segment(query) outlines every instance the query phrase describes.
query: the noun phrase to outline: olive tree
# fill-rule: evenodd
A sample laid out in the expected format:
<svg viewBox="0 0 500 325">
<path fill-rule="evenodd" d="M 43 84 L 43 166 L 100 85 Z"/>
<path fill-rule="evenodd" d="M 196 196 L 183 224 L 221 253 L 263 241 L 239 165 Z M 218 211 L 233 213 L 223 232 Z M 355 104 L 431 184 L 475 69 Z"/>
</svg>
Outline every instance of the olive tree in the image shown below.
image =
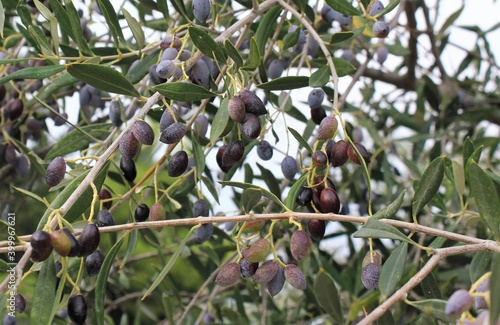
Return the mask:
<svg viewBox="0 0 500 325">
<path fill-rule="evenodd" d="M 109 0 L 21 0 L 0 2 L 0 115 L 1 269 L 2 315 L 4 323 L 59 324 L 198 324 L 202 323 L 247 324 L 319 323 L 334 324 L 450 324 L 496 324 L 500 314 L 500 212 L 499 133 L 500 118 L 499 67 L 489 43 L 499 24 L 488 28 L 458 25 L 465 4 L 453 13 L 441 10 L 441 1 L 265 0 L 261 1 L 155 0 L 113 2 Z M 475 37 L 470 44 L 456 43 L 455 33 L 466 30 Z M 443 60 L 450 54 L 458 61 L 452 68 Z"/>
</svg>

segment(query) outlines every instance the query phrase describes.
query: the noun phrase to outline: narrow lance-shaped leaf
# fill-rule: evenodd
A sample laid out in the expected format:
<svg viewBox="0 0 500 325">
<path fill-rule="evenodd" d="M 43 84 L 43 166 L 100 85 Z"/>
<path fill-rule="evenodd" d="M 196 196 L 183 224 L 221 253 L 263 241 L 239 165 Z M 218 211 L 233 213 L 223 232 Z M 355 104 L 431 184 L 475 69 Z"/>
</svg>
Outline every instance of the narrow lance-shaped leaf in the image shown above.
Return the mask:
<svg viewBox="0 0 500 325">
<path fill-rule="evenodd" d="M 120 248 L 126 235 L 122 235 L 106 255 L 98 275 L 97 278 L 95 290 L 95 309 L 97 324 L 100 325 L 104 325 L 104 304 L 105 300 L 108 277 L 111 267 Z"/>
<path fill-rule="evenodd" d="M 426 299 L 428 300 L 412 301 L 405 301 L 410 305 L 442 321 L 450 323 L 455 323 L 456 317 L 447 316 L 445 312 L 446 301 L 437 299 Z"/>
<path fill-rule="evenodd" d="M 83 32 L 80 22 L 80 18 L 78 12 L 76 8 L 71 0 L 64 0 L 65 8 L 61 9 L 66 11 L 69 21 L 65 21 L 66 23 L 70 22 L 68 26 L 70 26 L 73 32 L 74 39 L 78 46 L 78 47 L 84 54 L 92 56 L 93 54 L 88 45 L 87 41 L 84 39 Z M 61 6 L 56 4 L 56 9 Z"/>
<path fill-rule="evenodd" d="M 445 157 L 441 156 L 434 159 L 428 167 L 427 167 L 418 183 L 416 188 L 414 197 L 412 201 L 412 215 L 414 220 L 416 221 L 416 216 L 433 197 L 437 193 L 443 179 L 444 175 L 444 163 Z"/>
<path fill-rule="evenodd" d="M 377 220 L 385 218 L 385 219 L 393 217 L 396 212 L 398 211 L 401 206 L 406 190 L 403 190 L 396 199 L 391 203 L 381 210 L 380 210 L 371 217 L 376 220 Z"/>
<path fill-rule="evenodd" d="M 219 108 L 216 113 L 213 120 L 212 126 L 210 132 L 210 142 L 215 143 L 219 138 L 226 128 L 226 127 L 229 122 L 229 118 L 227 106 L 228 104 L 228 98 L 224 98 L 221 103 Z"/>
<path fill-rule="evenodd" d="M 317 70 L 313 73 L 311 75 L 309 79 L 309 86 L 314 88 L 318 87 L 322 87 L 326 85 L 328 83 L 330 76 L 330 68 L 327 64 Z"/>
<path fill-rule="evenodd" d="M 258 43 L 257 42 L 253 36 L 250 41 L 250 51 L 247 60 L 242 68 L 246 70 L 253 70 L 257 68 L 260 65 L 261 61 L 261 57 Z"/>
<path fill-rule="evenodd" d="M 141 50 L 145 43 L 145 36 L 140 23 L 124 8 L 122 7 L 121 9 L 130 28 L 135 39 L 137 43 L 137 47 Z"/>
<path fill-rule="evenodd" d="M 301 134 L 294 129 L 290 127 L 288 127 L 288 129 L 290 132 L 295 138 L 308 152 L 312 154 L 313 152 L 312 148 L 311 148 L 307 142 L 302 136 Z"/>
<path fill-rule="evenodd" d="M 217 94 L 210 91 L 201 86 L 191 83 L 190 82 L 178 82 L 170 82 L 161 84 L 154 87 L 154 89 L 164 96 L 170 99 L 180 101 L 196 101 L 217 96 Z"/>
<path fill-rule="evenodd" d="M 500 240 L 500 199 L 493 181 L 485 171 L 476 163 L 472 162 L 469 169 L 469 177 L 471 189 L 481 218 L 493 235 L 496 240 Z"/>
<path fill-rule="evenodd" d="M 387 297 L 393 293 L 397 285 L 401 279 L 403 274 L 406 259 L 407 255 L 407 251 L 408 243 L 402 242 L 397 248 L 393 250 L 389 257 L 385 262 L 382 267 L 381 272 L 379 283 L 379 288 L 382 293 Z"/>
<path fill-rule="evenodd" d="M 56 280 L 55 263 L 51 254 L 48 259 L 44 261 L 41 270 L 40 270 L 33 295 L 33 300 L 31 310 L 31 325 L 46 324 L 51 324 L 53 305 L 59 303 L 55 301 L 56 291 Z"/>
<path fill-rule="evenodd" d="M 5 10 L 4 10 L 2 2 L 0 0 L 0 37 L 3 38 L 4 38 L 3 29 L 4 31 L 5 15 Z"/>
<path fill-rule="evenodd" d="M 192 227 L 186 236 L 178 246 L 176 251 L 173 253 L 168 262 L 158 276 L 153 283 L 144 294 L 141 299 L 142 300 L 143 300 L 161 283 L 167 274 L 168 274 L 172 267 L 175 263 L 183 250 L 184 247 L 187 241 L 191 235 L 194 229 Z"/>
<path fill-rule="evenodd" d="M 125 39 L 120 25 L 119 23 L 117 14 L 109 0 L 96 0 L 99 8 L 101 12 L 105 18 L 113 37 L 115 42 L 117 48 L 121 42 Z"/>
<path fill-rule="evenodd" d="M 114 69 L 106 66 L 93 64 L 77 63 L 74 63 L 66 65 L 67 70 L 72 76 L 96 88 L 109 92 L 137 97 L 141 97 L 140 93 L 135 88 L 133 85 L 125 76 Z"/>
<path fill-rule="evenodd" d="M 314 292 L 316 299 L 318 303 L 326 312 L 332 316 L 335 321 L 341 324 L 344 322 L 343 317 L 342 311 L 341 307 L 339 294 L 335 284 L 331 276 L 323 270 L 320 270 L 317 275 L 314 281 Z"/>
<path fill-rule="evenodd" d="M 353 237 L 358 238 L 384 238 L 404 241 L 414 245 L 418 244 L 406 236 L 393 226 L 374 219 L 369 219 L 366 224 L 354 233 L 353 232 Z"/>
<path fill-rule="evenodd" d="M 490 325 L 495 325 L 500 317 L 500 253 L 495 253 L 492 264 L 492 270 L 491 268 L 492 273 L 490 279 L 490 303 L 491 301 L 490 308 Z"/>
<path fill-rule="evenodd" d="M 239 52 L 232 43 L 229 39 L 226 39 L 224 43 L 225 48 L 227 53 L 229 57 L 233 60 L 237 67 L 241 67 L 243 64 L 243 60 Z"/>
<path fill-rule="evenodd" d="M 304 173 L 292 186 L 289 191 L 285 200 L 285 204 L 289 209 L 293 211 L 295 209 L 296 205 L 296 198 L 303 184 L 306 182 L 308 174 Z"/>
<path fill-rule="evenodd" d="M 360 11 L 353 7 L 351 3 L 346 0 L 326 0 L 326 3 L 335 10 L 343 14 L 353 16 L 358 16 L 362 14 Z"/>
<path fill-rule="evenodd" d="M 262 191 L 262 195 L 270 199 L 279 205 L 286 210 L 288 209 L 284 204 L 276 195 L 265 189 L 253 184 L 237 182 L 233 181 L 219 181 L 220 184 L 224 186 L 231 186 L 238 187 L 243 189 L 252 188 L 259 189 Z"/>
<path fill-rule="evenodd" d="M 195 159 L 196 175 L 197 179 L 200 179 L 203 172 L 205 168 L 205 156 L 203 150 L 203 149 L 197 139 L 193 137 L 192 140 L 193 149 L 194 161 Z"/>
<path fill-rule="evenodd" d="M 277 19 L 282 9 L 280 6 L 274 6 L 266 12 L 263 17 L 260 21 L 254 36 L 257 43 L 261 58 L 263 56 L 266 46 L 267 40 L 270 35 L 273 31 L 272 26 L 276 23 L 276 19 Z"/>
<path fill-rule="evenodd" d="M 54 48 L 57 49 L 59 48 L 59 37 L 57 27 L 57 20 L 56 18 L 48 8 L 38 0 L 34 0 L 34 3 L 36 7 L 40 13 L 49 23 L 51 35 L 52 40 Z"/>
<path fill-rule="evenodd" d="M 279 90 L 288 90 L 306 87 L 310 86 L 309 85 L 309 77 L 305 76 L 286 76 L 284 77 L 277 78 L 268 82 L 257 85 L 261 89 L 272 91 Z"/>
<path fill-rule="evenodd" d="M 245 212 L 250 214 L 250 212 L 253 208 L 260 200 L 262 196 L 262 193 L 261 189 L 255 188 L 248 188 L 243 191 L 241 199 L 241 202 Z"/>
<path fill-rule="evenodd" d="M 225 61 L 226 57 L 222 46 L 215 42 L 210 35 L 206 32 L 198 28 L 194 27 L 189 27 L 189 35 L 195 46 L 204 54 L 212 59 L 216 59 L 221 61 Z"/>
</svg>

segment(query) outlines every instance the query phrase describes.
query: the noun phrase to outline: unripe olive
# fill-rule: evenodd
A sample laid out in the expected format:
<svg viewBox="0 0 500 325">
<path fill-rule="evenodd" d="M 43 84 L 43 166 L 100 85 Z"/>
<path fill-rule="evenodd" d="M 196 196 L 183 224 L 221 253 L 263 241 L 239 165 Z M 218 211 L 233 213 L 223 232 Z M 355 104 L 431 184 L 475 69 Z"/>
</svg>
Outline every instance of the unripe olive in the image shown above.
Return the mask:
<svg viewBox="0 0 500 325">
<path fill-rule="evenodd" d="M 271 245 L 268 239 L 264 238 L 260 238 L 255 242 L 246 250 L 244 251 L 243 256 L 246 259 L 250 262 L 259 262 L 263 260 L 270 254 L 271 250 Z"/>
<path fill-rule="evenodd" d="M 77 256 L 79 252 L 79 246 L 77 240 L 69 230 L 65 228 L 60 229 L 56 230 L 50 234 L 51 238 L 51 243 L 53 248 L 59 255 L 64 256 Z"/>
</svg>

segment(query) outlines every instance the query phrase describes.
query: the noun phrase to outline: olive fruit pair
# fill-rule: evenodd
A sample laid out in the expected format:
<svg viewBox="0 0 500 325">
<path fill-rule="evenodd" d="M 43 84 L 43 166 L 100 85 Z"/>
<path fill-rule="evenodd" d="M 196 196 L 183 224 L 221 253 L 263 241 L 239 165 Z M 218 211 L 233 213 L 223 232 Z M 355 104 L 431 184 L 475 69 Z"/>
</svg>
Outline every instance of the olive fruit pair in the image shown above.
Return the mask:
<svg viewBox="0 0 500 325">
<path fill-rule="evenodd" d="M 328 158 L 331 165 L 335 167 L 340 166 L 346 163 L 349 158 L 350 160 L 356 164 L 360 165 L 361 161 L 358 156 L 355 149 L 344 140 L 340 140 L 336 142 L 328 141 L 326 149 Z M 353 142 L 354 145 L 359 152 L 362 158 L 367 165 L 371 161 L 369 152 L 366 149 L 360 142 Z"/>
<path fill-rule="evenodd" d="M 255 139 L 261 134 L 261 124 L 257 116 L 263 115 L 267 113 L 264 103 L 252 92 L 248 90 L 241 90 L 238 94 L 232 97 L 228 102 L 228 114 L 232 121 L 240 124 L 242 134 L 251 139 Z"/>
<path fill-rule="evenodd" d="M 221 146 L 218 150 L 216 157 L 217 163 L 223 172 L 229 171 L 229 169 L 243 158 L 245 149 L 244 144 L 241 140 L 234 140 L 227 145 Z"/>
</svg>

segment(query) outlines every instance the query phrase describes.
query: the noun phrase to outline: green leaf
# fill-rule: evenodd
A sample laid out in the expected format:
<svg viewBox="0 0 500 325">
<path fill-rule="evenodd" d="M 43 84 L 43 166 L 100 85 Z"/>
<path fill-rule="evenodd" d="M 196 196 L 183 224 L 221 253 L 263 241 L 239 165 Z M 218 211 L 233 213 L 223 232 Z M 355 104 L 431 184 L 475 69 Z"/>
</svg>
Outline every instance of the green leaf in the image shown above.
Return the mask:
<svg viewBox="0 0 500 325">
<path fill-rule="evenodd" d="M 183 250 L 185 245 L 187 241 L 191 235 L 194 229 L 194 227 L 190 229 L 190 230 L 186 236 L 178 246 L 176 251 L 173 253 L 168 262 L 157 277 L 153 283 L 148 289 L 142 297 L 141 299 L 144 300 L 163 280 L 177 260 Z"/>
<path fill-rule="evenodd" d="M 73 0 L 64 0 L 65 8 L 60 3 L 54 7 L 59 9 L 57 10 L 62 10 L 67 13 L 68 21 L 64 21 L 65 23 L 69 23 L 69 27 L 72 29 L 72 33 L 69 35 L 72 35 L 79 48 L 81 52 L 87 55 L 92 56 L 93 54 L 89 47 L 88 42 L 84 39 L 83 32 L 80 22 L 80 18 L 76 9 L 72 1 Z M 59 25 L 60 25 L 64 22 L 60 20 Z M 62 11 L 59 16 L 63 16 Z M 57 15 L 55 16 L 59 19 Z"/>
<path fill-rule="evenodd" d="M 259 21 L 257 29 L 255 33 L 254 37 L 257 43 L 260 55 L 261 58 L 264 54 L 268 38 L 274 31 L 273 27 L 276 23 L 276 20 L 280 14 L 282 10 L 281 6 L 273 6 L 264 14 L 263 18 Z"/>
<path fill-rule="evenodd" d="M 269 189 L 276 197 L 280 198 L 281 194 L 281 190 L 278 181 L 277 181 L 275 176 L 272 172 L 261 165 L 257 163 L 256 164 L 259 169 L 260 169 L 261 175 L 261 176 Z"/>
<path fill-rule="evenodd" d="M 48 8 L 38 0 L 34 1 L 35 6 L 40 13 L 49 23 L 51 35 L 52 40 L 54 48 L 57 49 L 59 48 L 59 38 L 57 26 L 57 20 L 56 18 Z"/>
<path fill-rule="evenodd" d="M 226 56 L 221 45 L 217 44 L 208 33 L 196 27 L 188 27 L 189 35 L 193 43 L 202 53 L 211 58 L 215 60 L 224 61 L 226 60 Z"/>
<path fill-rule="evenodd" d="M 373 17 L 381 17 L 390 12 L 399 4 L 400 0 L 391 0 L 391 2 L 380 12 L 376 15 Z"/>
<path fill-rule="evenodd" d="M 31 25 L 28 27 L 28 31 L 31 36 L 35 41 L 36 42 L 39 49 L 42 54 L 49 57 L 55 57 L 55 55 L 46 37 L 40 27 L 36 25 Z M 50 60 L 55 64 L 57 64 L 57 62 L 53 62 L 56 60 Z"/>
<path fill-rule="evenodd" d="M 257 85 L 259 88 L 270 91 L 279 90 L 288 90 L 306 87 L 310 86 L 309 85 L 309 77 L 305 76 L 286 76 L 284 77 L 277 78 L 268 82 Z"/>
<path fill-rule="evenodd" d="M 265 189 L 253 184 L 237 182 L 233 181 L 217 181 L 223 186 L 231 186 L 246 189 L 250 188 L 259 189 L 262 191 L 262 195 L 273 201 L 278 204 L 287 211 L 287 208 L 279 198 L 275 195 L 269 191 Z"/>
<path fill-rule="evenodd" d="M 45 157 L 45 160 L 49 160 L 58 156 L 62 156 L 70 153 L 88 148 L 89 144 L 93 142 L 97 139 L 102 139 L 111 133 L 112 124 L 108 123 L 99 123 L 101 124 L 96 124 L 79 127 L 71 131 L 60 139 L 50 150 Z"/>
<path fill-rule="evenodd" d="M 353 16 L 359 16 L 363 14 L 360 11 L 353 7 L 351 3 L 346 0 L 326 0 L 326 3 L 335 10 L 343 14 Z"/>
<path fill-rule="evenodd" d="M 321 87 L 325 86 L 329 81 L 330 77 L 330 69 L 328 65 L 325 65 L 317 70 L 312 74 L 311 75 L 309 79 L 309 86 L 314 88 Z"/>
<path fill-rule="evenodd" d="M 192 137 L 193 154 L 194 156 L 196 171 L 196 179 L 200 179 L 203 172 L 205 168 L 205 158 L 206 158 L 202 148 L 196 137 Z"/>
<path fill-rule="evenodd" d="M 465 192 L 465 179 L 464 168 L 457 161 L 453 160 L 452 162 L 453 174 L 454 181 L 456 190 L 459 195 L 463 196 Z"/>
<path fill-rule="evenodd" d="M 185 6 L 183 1 L 181 0 L 171 0 L 171 3 L 175 10 L 176 11 L 181 14 L 186 21 L 191 21 L 190 17 L 187 14 Z M 167 18 L 166 16 L 165 18 Z"/>
<path fill-rule="evenodd" d="M 301 134 L 294 129 L 290 127 L 288 127 L 289 132 L 290 132 L 299 143 L 311 154 L 314 152 L 307 142 L 302 136 Z"/>
<path fill-rule="evenodd" d="M 134 86 L 124 75 L 112 68 L 103 65 L 80 63 L 72 63 L 67 65 L 66 64 L 67 71 L 76 78 L 96 88 L 109 92 L 137 97 L 141 97 L 140 93 L 136 90 Z"/>
<path fill-rule="evenodd" d="M 315 277 L 313 291 L 314 289 L 314 294 L 319 305 L 337 322 L 341 324 L 344 322 L 343 317 L 340 300 L 340 297 L 336 286 L 331 276 L 322 269 L 321 269 Z"/>
<path fill-rule="evenodd" d="M 238 50 L 237 50 L 229 39 L 226 39 L 224 43 L 226 51 L 229 57 L 233 60 L 235 64 L 238 68 L 242 66 L 243 66 L 243 60 Z"/>
<path fill-rule="evenodd" d="M 414 307 L 420 310 L 426 314 L 430 315 L 440 320 L 445 322 L 454 323 L 457 317 L 451 317 L 446 315 L 445 311 L 446 301 L 437 299 L 426 299 L 428 300 L 412 301 L 406 301 L 409 305 Z"/>
<path fill-rule="evenodd" d="M 242 68 L 242 69 L 249 70 L 253 70 L 257 68 L 260 65 L 261 61 L 261 57 L 258 43 L 256 42 L 254 37 L 253 36 L 250 40 L 250 50 L 247 61 L 245 63 Z"/>
<path fill-rule="evenodd" d="M 352 31 L 347 31 L 337 32 L 333 34 L 330 40 L 330 42 L 334 44 L 336 43 L 340 43 L 355 38 L 359 35 L 361 34 L 364 29 L 364 27 L 360 28 L 358 28 Z"/>
<path fill-rule="evenodd" d="M 48 259 L 44 261 L 38 276 L 33 295 L 33 299 L 30 316 L 32 325 L 45 324 L 51 324 L 53 317 L 52 313 L 53 305 L 59 302 L 55 301 L 56 291 L 56 275 L 54 259 L 51 254 Z"/>
<path fill-rule="evenodd" d="M 14 186 L 13 185 L 13 189 L 14 189 L 21 193 L 25 194 L 25 195 L 30 197 L 43 204 L 45 204 L 44 200 L 41 197 L 34 193 L 24 189 Z"/>
<path fill-rule="evenodd" d="M 62 5 L 58 0 L 49 0 L 49 5 L 50 5 L 55 16 L 58 22 L 61 29 L 62 34 L 70 37 L 74 40 L 76 41 L 75 37 L 70 20 L 70 19 L 66 11 Z"/>
<path fill-rule="evenodd" d="M 241 198 L 241 203 L 245 212 L 248 214 L 255 206 L 260 200 L 262 196 L 262 192 L 260 188 L 248 188 L 243 191 Z"/>
<path fill-rule="evenodd" d="M 109 0 L 96 0 L 97 4 L 109 27 L 108 29 L 111 33 L 113 37 L 116 47 L 118 48 L 121 42 L 125 43 L 125 39 L 119 22 L 118 17 L 114 8 Z"/>
<path fill-rule="evenodd" d="M 493 256 L 493 252 L 480 251 L 475 253 L 470 265 L 469 271 L 470 279 L 471 283 L 473 283 L 477 280 L 484 274 L 486 273 L 489 268 L 490 262 Z"/>
<path fill-rule="evenodd" d="M 443 299 L 442 293 L 441 293 L 438 282 L 434 276 L 431 271 L 425 278 L 423 278 L 420 284 L 423 292 L 424 298 L 429 299 Z M 424 263 L 422 262 L 420 266 L 421 269 L 424 265 Z"/>
<path fill-rule="evenodd" d="M 388 297 L 394 292 L 397 285 L 401 279 L 403 274 L 406 260 L 407 256 L 407 251 L 408 243 L 402 241 L 392 252 L 381 268 L 381 273 L 379 283 L 379 288 L 384 296 Z"/>
<path fill-rule="evenodd" d="M 296 198 L 300 190 L 305 182 L 306 182 L 308 174 L 304 173 L 292 186 L 289 191 L 285 200 L 285 204 L 290 210 L 294 211 L 294 210 L 296 206 Z"/>
<path fill-rule="evenodd" d="M 473 161 L 470 165 L 469 174 L 469 178 L 472 194 L 474 195 L 474 199 L 479 211 L 479 214 L 481 218 L 493 235 L 496 240 L 500 240 L 500 199 L 493 181 L 485 171 Z"/>
<path fill-rule="evenodd" d="M 333 60 L 337 74 L 340 77 L 352 74 L 356 69 L 356 68 L 352 63 L 347 60 L 340 58 L 333 58 Z"/>
<path fill-rule="evenodd" d="M 297 28 L 294 32 L 286 34 L 283 39 L 283 49 L 287 49 L 295 45 L 297 42 L 299 38 L 301 29 L 299 28 Z"/>
<path fill-rule="evenodd" d="M 5 10 L 1 1 L 0 2 L 0 36 L 3 40 L 4 36 L 3 31 L 4 30 L 5 16 Z"/>
<path fill-rule="evenodd" d="M 500 318 L 500 254 L 496 253 L 494 256 L 491 269 L 492 273 L 490 279 L 490 325 L 495 325 Z"/>
<path fill-rule="evenodd" d="M 406 236 L 395 227 L 374 219 L 370 218 L 365 225 L 355 232 L 353 233 L 353 237 L 358 238 L 384 238 L 398 240 L 409 243 L 413 245 L 417 244 L 412 240 Z"/>
<path fill-rule="evenodd" d="M 108 278 L 111 267 L 114 262 L 116 256 L 122 244 L 124 239 L 128 235 L 124 234 L 126 235 L 121 236 L 106 255 L 96 280 L 95 295 L 95 311 L 97 324 L 104 325 L 104 304 L 106 296 L 106 293 Z"/>
<path fill-rule="evenodd" d="M 128 236 L 128 240 L 127 245 L 124 256 L 122 262 L 121 261 L 122 266 L 126 264 L 130 257 L 132 257 L 135 249 L 137 246 L 139 232 L 138 234 L 138 229 L 133 229 L 135 230 L 131 230 L 130 234 Z"/>
<path fill-rule="evenodd" d="M 217 96 L 217 94 L 210 91 L 201 86 L 192 83 L 179 81 L 180 82 L 170 82 L 161 84 L 152 88 L 157 91 L 164 96 L 170 99 L 178 101 L 196 101 Z"/>
<path fill-rule="evenodd" d="M 424 207 L 434 196 L 438 191 L 444 176 L 444 156 L 441 156 L 434 159 L 426 169 L 423 174 L 417 185 L 414 196 L 412 202 L 412 215 L 415 221 L 417 215 Z"/>
<path fill-rule="evenodd" d="M 210 132 L 210 141 L 213 145 L 216 142 L 226 129 L 229 122 L 229 118 L 227 106 L 228 104 L 228 98 L 224 98 L 221 103 L 213 119 L 212 126 Z"/>
<path fill-rule="evenodd" d="M 447 33 L 448 28 L 453 24 L 460 15 L 462 12 L 464 8 L 463 4 L 458 10 L 453 13 L 447 18 L 445 22 L 440 29 L 436 36 L 437 41 L 438 40 L 441 40 L 444 34 Z"/>
<path fill-rule="evenodd" d="M 37 227 L 37 230 L 43 229 L 52 210 L 60 208 L 67 200 L 80 184 L 90 171 L 89 169 L 76 178 L 61 191 L 57 197 L 52 201 L 50 205 L 52 209 L 48 209 L 41 218 Z M 64 218 L 69 222 L 73 221 L 81 215 L 90 205 L 92 201 L 93 195 L 92 189 L 89 186 L 79 197 L 76 201 L 64 214 Z M 94 184 L 99 192 L 106 177 L 110 162 L 109 160 L 103 167 L 94 180 Z"/>
<path fill-rule="evenodd" d="M 140 23 L 124 8 L 122 6 L 121 11 L 122 11 L 127 22 L 137 43 L 138 49 L 142 49 L 145 43 L 145 36 Z"/>
<path fill-rule="evenodd" d="M 406 190 L 403 190 L 396 199 L 396 200 L 391 203 L 381 210 L 377 211 L 371 218 L 375 220 L 386 219 L 392 218 L 400 208 L 403 201 Z"/>
</svg>

